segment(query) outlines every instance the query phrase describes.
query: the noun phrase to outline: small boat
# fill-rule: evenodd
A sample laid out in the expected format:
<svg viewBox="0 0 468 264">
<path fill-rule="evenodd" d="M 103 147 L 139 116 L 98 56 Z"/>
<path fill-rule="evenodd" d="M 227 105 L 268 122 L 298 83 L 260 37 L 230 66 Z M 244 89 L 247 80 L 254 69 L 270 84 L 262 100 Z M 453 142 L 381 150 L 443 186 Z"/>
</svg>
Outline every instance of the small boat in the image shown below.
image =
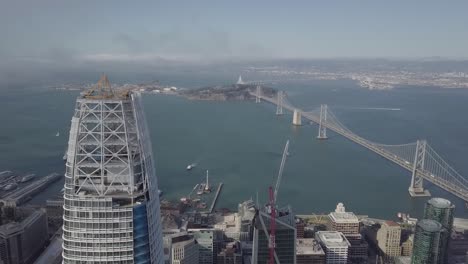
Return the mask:
<svg viewBox="0 0 468 264">
<path fill-rule="evenodd" d="M 8 191 L 16 189 L 18 185 L 16 183 L 12 183 L 7 185 L 3 188 L 4 191 Z"/>
<path fill-rule="evenodd" d="M 28 182 L 29 181 L 33 179 L 33 177 L 34 179 L 36 175 L 34 174 L 29 174 L 25 176 L 19 181 L 22 183 Z"/>
<path fill-rule="evenodd" d="M 195 163 L 191 163 L 193 164 L 188 165 L 186 169 L 189 170 L 194 169 L 192 168 L 196 167 L 197 164 Z"/>
<path fill-rule="evenodd" d="M 61 135 L 60 134 L 59 131 L 58 131 L 55 136 L 57 137 Z"/>
</svg>

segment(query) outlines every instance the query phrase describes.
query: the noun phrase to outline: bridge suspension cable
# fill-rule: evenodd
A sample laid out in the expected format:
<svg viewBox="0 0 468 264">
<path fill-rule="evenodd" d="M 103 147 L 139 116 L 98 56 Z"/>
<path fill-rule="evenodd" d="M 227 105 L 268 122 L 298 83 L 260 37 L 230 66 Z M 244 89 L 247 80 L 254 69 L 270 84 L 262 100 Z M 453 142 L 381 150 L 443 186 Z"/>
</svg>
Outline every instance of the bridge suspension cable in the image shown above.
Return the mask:
<svg viewBox="0 0 468 264">
<path fill-rule="evenodd" d="M 290 111 L 301 111 L 303 117 L 326 128 L 330 129 L 356 143 L 361 145 L 387 159 L 412 172 L 412 182 L 410 186 L 410 190 L 413 188 L 415 192 L 414 196 L 427 195 L 422 186 L 422 179 L 426 180 L 455 195 L 468 202 L 468 179 L 461 175 L 453 168 L 424 140 L 406 144 L 390 145 L 373 142 L 359 136 L 344 125 L 328 107 L 322 105 L 320 108 L 308 112 L 304 112 L 289 102 L 285 93 L 281 92 L 276 99 L 264 96 L 260 94 L 260 98 L 277 106 L 277 113 L 279 112 L 278 107 L 284 108 Z M 323 118 L 326 114 L 326 119 Z"/>
</svg>

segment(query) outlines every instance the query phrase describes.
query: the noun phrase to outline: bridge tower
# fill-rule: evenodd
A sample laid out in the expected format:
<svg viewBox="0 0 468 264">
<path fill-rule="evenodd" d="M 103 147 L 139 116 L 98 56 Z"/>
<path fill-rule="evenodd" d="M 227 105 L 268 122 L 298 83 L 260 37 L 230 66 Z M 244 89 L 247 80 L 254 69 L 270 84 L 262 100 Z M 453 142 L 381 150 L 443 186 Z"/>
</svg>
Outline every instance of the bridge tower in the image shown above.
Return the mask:
<svg viewBox="0 0 468 264">
<path fill-rule="evenodd" d="M 254 102 L 259 103 L 261 102 L 260 95 L 261 97 L 261 86 L 259 85 L 257 85 L 256 90 L 256 101 Z"/>
<path fill-rule="evenodd" d="M 409 192 L 412 197 L 419 197 L 430 196 L 430 192 L 428 190 L 424 190 L 423 185 L 423 178 L 419 175 L 420 171 L 424 171 L 424 166 L 427 142 L 424 140 L 418 140 L 416 146 L 416 151 L 413 165 L 411 183 L 409 188 Z"/>
<path fill-rule="evenodd" d="M 320 114 L 319 129 L 317 138 L 320 139 L 327 139 L 326 128 L 325 124 L 326 124 L 327 119 L 327 115 L 328 107 L 326 104 L 322 104 L 320 110 Z"/>
<path fill-rule="evenodd" d="M 277 106 L 276 115 L 282 115 L 283 113 L 283 106 L 284 92 L 282 91 L 278 91 L 277 96 Z"/>
<path fill-rule="evenodd" d="M 293 122 L 292 120 L 293 125 L 300 126 L 302 125 L 302 120 L 301 113 L 298 109 L 294 109 L 293 116 Z"/>
</svg>

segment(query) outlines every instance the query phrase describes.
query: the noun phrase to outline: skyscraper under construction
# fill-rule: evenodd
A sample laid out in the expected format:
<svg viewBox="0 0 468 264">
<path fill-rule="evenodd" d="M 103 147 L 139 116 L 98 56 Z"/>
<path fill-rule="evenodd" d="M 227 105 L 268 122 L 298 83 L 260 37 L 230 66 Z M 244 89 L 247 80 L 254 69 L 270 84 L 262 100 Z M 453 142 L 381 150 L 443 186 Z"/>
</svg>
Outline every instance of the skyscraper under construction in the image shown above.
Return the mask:
<svg viewBox="0 0 468 264">
<path fill-rule="evenodd" d="M 68 146 L 65 178 L 63 242 L 63 263 L 163 263 L 163 247 L 157 178 L 155 174 L 151 145 L 139 94 L 126 91 L 113 91 L 107 78 L 103 75 L 96 86 L 82 93 L 77 100 L 74 114 L 72 118 Z"/>
</svg>

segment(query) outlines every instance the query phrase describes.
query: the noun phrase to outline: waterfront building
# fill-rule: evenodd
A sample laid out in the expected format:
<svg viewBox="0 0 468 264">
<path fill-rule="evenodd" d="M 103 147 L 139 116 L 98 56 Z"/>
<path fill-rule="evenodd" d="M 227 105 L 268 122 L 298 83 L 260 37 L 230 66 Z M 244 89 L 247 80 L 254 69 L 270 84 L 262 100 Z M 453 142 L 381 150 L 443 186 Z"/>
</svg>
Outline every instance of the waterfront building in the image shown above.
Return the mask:
<svg viewBox="0 0 468 264">
<path fill-rule="evenodd" d="M 442 244 L 440 253 L 444 262 L 448 262 L 448 255 L 450 236 L 452 232 L 454 217 L 454 211 L 455 207 L 449 200 L 442 198 L 431 198 L 426 202 L 424 212 L 424 219 L 430 219 L 439 222 L 446 231 L 442 235 L 441 240 Z"/>
<path fill-rule="evenodd" d="M 296 263 L 296 236 L 295 219 L 290 207 L 277 209 L 276 226 L 275 251 L 278 257 L 280 263 Z M 268 237 L 270 233 L 270 214 L 268 214 L 266 208 L 263 208 L 257 212 L 254 221 L 253 244 L 252 263 L 267 263 L 269 259 L 269 244 Z"/>
<path fill-rule="evenodd" d="M 328 216 L 330 221 L 330 230 L 340 232 L 345 235 L 354 235 L 359 234 L 359 221 L 356 215 L 352 212 L 346 212 L 345 207 L 342 203 L 338 203 L 337 208 L 336 206 L 335 212 L 331 212 Z"/>
<path fill-rule="evenodd" d="M 318 231 L 315 235 L 315 239 L 321 244 L 323 249 L 325 250 L 326 264 L 346 264 L 348 261 L 348 252 L 350 244 L 346 238 L 341 232 L 333 231 Z"/>
<path fill-rule="evenodd" d="M 350 244 L 348 255 L 348 259 L 350 263 L 358 263 L 362 264 L 367 262 L 368 254 L 368 245 L 362 237 L 360 233 L 360 224 L 358 219 L 356 215 L 352 212 L 346 212 L 345 207 L 342 203 L 338 203 L 336 209 L 328 215 L 330 225 L 328 230 L 339 232 L 345 235 L 347 240 Z"/>
<path fill-rule="evenodd" d="M 384 255 L 384 259 L 393 259 L 401 255 L 401 249 L 400 245 L 401 239 L 401 229 L 400 225 L 392 221 L 385 221 L 381 226 L 381 227 L 377 232 L 376 238 L 378 246 Z"/>
<path fill-rule="evenodd" d="M 325 256 L 325 252 L 317 241 L 313 238 L 298 238 L 296 241 L 296 258 L 297 264 L 325 264 L 326 262 Z"/>
<path fill-rule="evenodd" d="M 97 85 L 83 92 L 77 99 L 74 114 L 72 118 L 68 144 L 64 191 L 63 264 L 74 263 L 164 263 L 163 246 L 158 184 L 153 163 L 152 148 L 139 94 L 127 91 L 113 91 L 106 76 L 102 76 Z"/>
<path fill-rule="evenodd" d="M 445 263 L 442 257 L 441 253 L 443 244 L 442 240 L 445 230 L 442 225 L 438 222 L 434 220 L 423 219 L 417 222 L 415 233 L 413 252 L 411 262 L 413 264 L 440 264 Z"/>
<path fill-rule="evenodd" d="M 33 263 L 35 259 L 39 256 L 48 239 L 48 232 L 47 217 L 44 209 L 38 210 L 30 208 L 7 208 L 12 210 L 14 217 L 12 218 L 6 217 L 4 213 L 0 216 L 3 224 L 0 227 L 0 263 L 11 264 L 16 264 Z M 1 208 L 2 212 L 6 208 Z"/>
</svg>

